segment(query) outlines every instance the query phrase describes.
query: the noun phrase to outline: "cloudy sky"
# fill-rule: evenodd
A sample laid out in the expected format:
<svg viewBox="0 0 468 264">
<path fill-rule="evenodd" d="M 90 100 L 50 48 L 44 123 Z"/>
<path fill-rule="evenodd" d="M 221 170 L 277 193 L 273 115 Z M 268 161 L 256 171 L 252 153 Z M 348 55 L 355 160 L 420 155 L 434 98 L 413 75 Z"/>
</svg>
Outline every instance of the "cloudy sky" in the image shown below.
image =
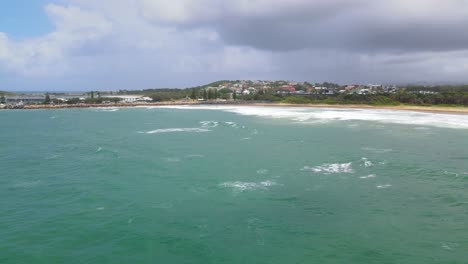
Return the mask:
<svg viewBox="0 0 468 264">
<path fill-rule="evenodd" d="M 468 82 L 468 0 L 213 0 L 16 0 L 0 2 L 0 90 L 50 90 L 133 89 L 171 87 L 188 87 L 222 79 L 284 79 L 316 82 L 329 81 L 346 83 Z"/>
</svg>

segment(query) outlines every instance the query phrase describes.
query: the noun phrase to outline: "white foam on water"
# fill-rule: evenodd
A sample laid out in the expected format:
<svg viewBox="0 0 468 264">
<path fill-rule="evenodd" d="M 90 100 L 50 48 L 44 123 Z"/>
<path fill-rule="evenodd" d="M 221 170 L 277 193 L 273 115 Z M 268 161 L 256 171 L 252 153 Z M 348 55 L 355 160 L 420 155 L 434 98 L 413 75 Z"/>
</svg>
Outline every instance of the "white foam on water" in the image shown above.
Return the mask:
<svg viewBox="0 0 468 264">
<path fill-rule="evenodd" d="M 199 122 L 203 128 L 213 128 L 219 126 L 219 122 L 215 121 L 202 121 L 200 122 Z"/>
<path fill-rule="evenodd" d="M 101 152 L 102 151 L 102 147 L 98 147 L 98 150 L 97 148 L 96 153 Z"/>
<path fill-rule="evenodd" d="M 366 158 L 364 156 L 361 160 L 363 163 L 361 166 L 367 167 L 366 168 L 374 166 L 373 165 L 373 163 Z"/>
<path fill-rule="evenodd" d="M 424 126 L 463 129 L 468 129 L 468 115 L 463 115 L 439 113 L 430 113 L 410 111 L 387 110 L 381 109 L 360 109 L 342 108 L 338 109 L 328 108 L 287 107 L 241 106 L 161 106 L 158 108 L 184 109 L 213 110 L 218 110 L 235 113 L 240 115 L 287 119 L 299 122 L 308 122 L 321 121 L 325 122 L 338 121 L 369 121 L 385 123 L 411 125 L 419 127 Z"/>
<path fill-rule="evenodd" d="M 378 177 L 374 174 L 372 174 L 365 176 L 361 176 L 360 179 L 369 179 Z"/>
<path fill-rule="evenodd" d="M 204 128 L 167 128 L 165 129 L 158 129 L 144 132 L 144 133 L 149 134 L 170 133 L 181 132 L 190 132 L 197 133 L 210 132 L 211 130 Z"/>
<path fill-rule="evenodd" d="M 250 140 L 253 138 L 249 137 L 245 137 L 240 139 L 244 141 L 245 140 Z"/>
<path fill-rule="evenodd" d="M 97 210 L 104 210 L 106 208 L 102 207 L 98 207 L 98 208 L 95 209 Z"/>
<path fill-rule="evenodd" d="M 115 108 L 103 107 L 99 107 L 94 109 L 98 110 L 96 111 L 103 112 L 114 112 L 119 111 L 119 108 Z"/>
<path fill-rule="evenodd" d="M 258 174 L 267 174 L 269 171 L 266 169 L 260 169 L 255 172 Z"/>
<path fill-rule="evenodd" d="M 351 162 L 349 163 L 344 163 L 338 164 L 340 163 L 330 164 L 326 163 L 319 166 L 312 167 L 306 166 L 301 170 L 305 171 L 311 171 L 315 173 L 331 174 L 342 173 L 353 173 L 354 171 L 352 167 L 352 163 Z"/>
<path fill-rule="evenodd" d="M 233 128 L 238 128 L 238 127 L 237 123 L 233 122 L 225 122 L 225 124 Z"/>
<path fill-rule="evenodd" d="M 242 192 L 250 190 L 262 189 L 266 189 L 269 187 L 273 186 L 278 185 L 276 182 L 269 180 L 265 181 L 259 182 L 258 183 L 254 182 L 244 182 L 240 181 L 228 182 L 221 183 L 220 186 L 226 188 L 230 188 L 236 191 Z"/>
<path fill-rule="evenodd" d="M 381 185 L 377 185 L 376 187 L 379 189 L 384 189 L 392 187 L 392 185 L 390 184 L 385 184 Z"/>
</svg>

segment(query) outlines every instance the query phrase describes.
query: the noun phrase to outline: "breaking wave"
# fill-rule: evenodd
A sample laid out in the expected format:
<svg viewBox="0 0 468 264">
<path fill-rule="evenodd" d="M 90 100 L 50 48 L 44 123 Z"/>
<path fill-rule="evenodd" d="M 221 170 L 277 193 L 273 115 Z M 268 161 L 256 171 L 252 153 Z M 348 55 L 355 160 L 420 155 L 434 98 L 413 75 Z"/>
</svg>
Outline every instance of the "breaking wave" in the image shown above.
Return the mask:
<svg viewBox="0 0 468 264">
<path fill-rule="evenodd" d="M 335 121 L 370 121 L 382 123 L 388 123 L 409 125 L 413 125 L 418 127 L 425 126 L 464 129 L 468 129 L 468 115 L 463 115 L 439 113 L 430 113 L 410 111 L 387 110 L 377 109 L 360 109 L 342 108 L 338 109 L 328 108 L 287 107 L 240 106 L 160 106 L 160 108 L 183 109 L 214 110 L 218 110 L 235 113 L 240 115 L 288 119 L 299 122 L 310 123 L 319 123 Z"/>
<path fill-rule="evenodd" d="M 241 182 L 243 181 L 225 182 L 221 184 L 220 183 L 220 187 L 229 188 L 233 189 L 233 190 L 241 192 L 250 190 L 261 189 L 267 189 L 268 187 L 278 185 L 277 183 L 273 181 L 267 180 L 268 181 L 257 182 L 259 183 L 251 182 Z"/>
<path fill-rule="evenodd" d="M 204 128 L 168 128 L 166 129 L 158 129 L 144 132 L 144 133 L 149 134 L 170 133 L 181 132 L 192 132 L 197 133 L 210 132 L 211 130 Z"/>
<path fill-rule="evenodd" d="M 366 168 L 374 166 L 373 165 L 373 163 L 366 158 L 364 156 L 361 160 L 363 164 L 361 165 L 365 167 L 366 167 Z"/>
<path fill-rule="evenodd" d="M 352 163 L 350 162 L 351 163 L 347 163 L 337 164 L 339 163 L 333 164 L 323 164 L 319 166 L 312 167 L 306 166 L 301 170 L 305 171 L 311 171 L 315 173 L 331 174 L 340 173 L 353 173 L 354 171 L 352 167 Z"/>
</svg>

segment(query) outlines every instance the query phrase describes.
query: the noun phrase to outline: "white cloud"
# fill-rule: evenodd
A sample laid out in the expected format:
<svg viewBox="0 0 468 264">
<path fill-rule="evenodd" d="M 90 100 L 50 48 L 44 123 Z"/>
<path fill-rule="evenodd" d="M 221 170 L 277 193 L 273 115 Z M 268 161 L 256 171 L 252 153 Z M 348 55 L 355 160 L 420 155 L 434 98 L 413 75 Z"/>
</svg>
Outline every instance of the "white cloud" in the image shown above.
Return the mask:
<svg viewBox="0 0 468 264">
<path fill-rule="evenodd" d="M 14 41 L 10 39 L 3 33 L 0 38 L 0 45 L 3 56 L 0 57 L 6 68 L 12 71 L 16 71 L 25 75 L 43 75 L 56 74 L 62 71 L 67 67 L 69 55 L 84 45 L 98 40 L 111 33 L 112 29 L 112 24 L 107 20 L 92 12 L 82 10 L 77 7 L 65 7 L 51 4 L 46 6 L 46 11 L 56 26 L 56 30 L 44 36 L 20 41 Z"/>
</svg>

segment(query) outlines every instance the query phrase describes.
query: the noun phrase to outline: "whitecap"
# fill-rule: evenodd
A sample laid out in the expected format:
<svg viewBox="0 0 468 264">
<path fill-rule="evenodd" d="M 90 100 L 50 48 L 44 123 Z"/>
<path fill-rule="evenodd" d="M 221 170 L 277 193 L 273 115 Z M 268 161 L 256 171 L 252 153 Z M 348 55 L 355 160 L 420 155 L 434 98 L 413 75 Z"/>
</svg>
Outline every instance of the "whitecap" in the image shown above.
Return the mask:
<svg viewBox="0 0 468 264">
<path fill-rule="evenodd" d="M 379 189 L 384 189 L 392 187 L 392 185 L 390 184 L 385 184 L 381 185 L 377 185 L 376 187 Z"/>
<path fill-rule="evenodd" d="M 340 173 L 353 173 L 354 171 L 352 168 L 352 163 L 350 162 L 351 163 L 346 163 L 338 164 L 340 163 L 330 164 L 326 163 L 319 166 L 312 167 L 306 166 L 301 170 L 305 171 L 311 171 L 315 173 L 331 174 Z"/>
<path fill-rule="evenodd" d="M 267 174 L 269 171 L 266 169 L 260 169 L 255 172 L 258 174 Z"/>
<path fill-rule="evenodd" d="M 364 156 L 361 160 L 363 163 L 361 166 L 367 167 L 366 168 L 374 166 L 373 165 L 373 163 L 366 158 Z"/>
<path fill-rule="evenodd" d="M 377 176 L 375 174 L 371 174 L 366 176 L 361 176 L 360 179 L 367 179 L 374 178 Z"/>
<path fill-rule="evenodd" d="M 96 153 L 101 152 L 102 151 L 102 147 L 98 147 L 98 150 L 97 148 Z"/>
<path fill-rule="evenodd" d="M 241 140 L 250 140 L 253 138 L 249 137 L 243 137 L 245 138 L 241 138 Z"/>
<path fill-rule="evenodd" d="M 106 208 L 104 207 L 97 207 L 96 210 L 104 210 Z"/>
<path fill-rule="evenodd" d="M 239 126 L 234 122 L 225 122 L 225 124 L 231 127 L 236 128 Z"/>
<path fill-rule="evenodd" d="M 225 122 L 225 124 L 231 125 L 235 125 L 237 123 L 233 122 Z"/>
<path fill-rule="evenodd" d="M 203 121 L 199 122 L 203 128 L 214 128 L 218 126 L 219 126 L 219 122 L 215 121 Z"/>
<path fill-rule="evenodd" d="M 211 130 L 203 128 L 167 128 L 165 129 L 158 129 L 144 132 L 144 133 L 149 134 L 170 133 L 179 132 L 192 132 L 197 133 L 210 132 Z"/>
<path fill-rule="evenodd" d="M 228 182 L 221 183 L 220 186 L 226 188 L 230 188 L 236 191 L 243 192 L 243 191 L 261 189 L 266 189 L 269 187 L 277 185 L 277 183 L 273 181 L 267 180 L 268 181 L 257 182 L 259 183 L 253 182 L 244 182 L 240 181 Z"/>
</svg>

